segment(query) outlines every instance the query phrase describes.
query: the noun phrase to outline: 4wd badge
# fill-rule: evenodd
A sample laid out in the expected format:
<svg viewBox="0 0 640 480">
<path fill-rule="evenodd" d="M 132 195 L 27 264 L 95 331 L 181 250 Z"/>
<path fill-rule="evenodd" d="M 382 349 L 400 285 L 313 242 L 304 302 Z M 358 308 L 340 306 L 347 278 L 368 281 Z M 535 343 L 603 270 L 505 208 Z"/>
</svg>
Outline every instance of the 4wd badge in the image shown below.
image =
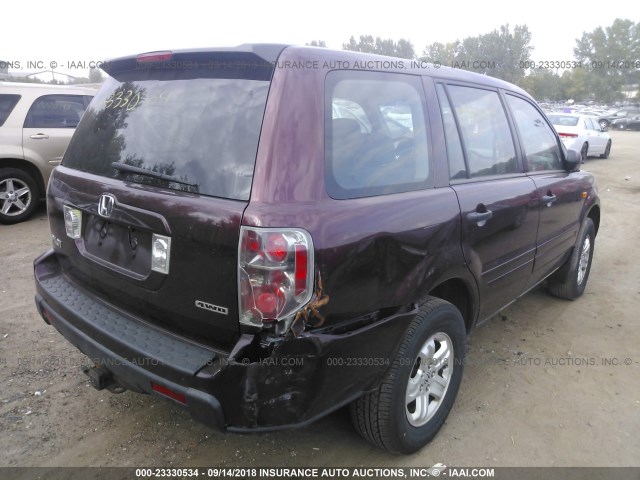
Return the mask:
<svg viewBox="0 0 640 480">
<path fill-rule="evenodd" d="M 228 308 L 215 305 L 205 302 L 196 299 L 195 303 L 196 307 L 197 307 L 217 313 L 225 315 L 228 315 Z"/>
</svg>

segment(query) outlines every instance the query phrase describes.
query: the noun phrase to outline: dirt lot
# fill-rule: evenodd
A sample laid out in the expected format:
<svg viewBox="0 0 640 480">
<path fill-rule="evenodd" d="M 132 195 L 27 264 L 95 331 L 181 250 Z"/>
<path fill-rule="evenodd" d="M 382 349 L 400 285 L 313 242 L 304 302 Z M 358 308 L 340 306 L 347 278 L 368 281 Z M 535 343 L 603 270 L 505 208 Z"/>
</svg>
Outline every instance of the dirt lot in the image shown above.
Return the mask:
<svg viewBox="0 0 640 480">
<path fill-rule="evenodd" d="M 540 287 L 473 332 L 470 338 L 469 360 L 458 399 L 446 425 L 434 441 L 420 452 L 410 457 L 395 457 L 369 446 L 354 433 L 344 409 L 305 429 L 267 434 L 241 435 L 220 433 L 195 423 L 187 414 L 166 402 L 128 392 L 118 395 L 93 390 L 78 367 L 86 361 L 75 349 L 39 318 L 33 303 L 32 259 L 51 245 L 44 208 L 30 221 L 16 226 L 0 226 L 0 251 L 2 278 L 0 282 L 0 410 L 0 466 L 368 466 L 430 466 L 437 462 L 459 466 L 640 466 L 640 261 L 640 132 L 613 132 L 613 150 L 609 160 L 589 159 L 585 167 L 597 175 L 603 207 L 602 220 L 587 292 L 579 301 L 569 302 L 551 298 Z"/>
</svg>

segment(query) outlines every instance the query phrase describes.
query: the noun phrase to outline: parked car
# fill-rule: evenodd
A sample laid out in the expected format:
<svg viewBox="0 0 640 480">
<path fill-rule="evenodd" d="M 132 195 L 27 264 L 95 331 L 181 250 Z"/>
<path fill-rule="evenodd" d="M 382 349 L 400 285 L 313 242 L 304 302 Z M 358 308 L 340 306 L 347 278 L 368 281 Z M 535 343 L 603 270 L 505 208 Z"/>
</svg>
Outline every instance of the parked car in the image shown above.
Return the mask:
<svg viewBox="0 0 640 480">
<path fill-rule="evenodd" d="M 0 82 L 0 223 L 10 224 L 26 220 L 32 215 L 40 199 L 44 198 L 46 186 L 52 169 L 59 163 L 83 112 L 97 90 L 89 88 L 22 83 Z"/>
<path fill-rule="evenodd" d="M 630 107 L 623 107 L 617 110 L 613 110 L 606 115 L 604 115 L 598 118 L 598 122 L 604 131 L 610 128 L 612 122 L 617 119 L 640 116 L 640 107 L 628 106 Z"/>
<path fill-rule="evenodd" d="M 547 115 L 554 127 L 559 134 L 566 148 L 576 150 L 580 153 L 583 163 L 590 156 L 598 156 L 601 158 L 608 158 L 610 154 L 612 143 L 610 135 L 600 127 L 593 117 L 585 115 L 552 113 Z"/>
<path fill-rule="evenodd" d="M 640 114 L 639 115 L 622 118 L 614 119 L 611 123 L 611 128 L 617 130 L 640 130 Z"/>
<path fill-rule="evenodd" d="M 506 82 L 455 68 L 415 68 L 410 61 L 354 52 L 275 45 L 245 45 L 235 48 L 150 53 L 116 59 L 103 64 L 109 78 L 89 106 L 49 186 L 47 203 L 53 248 L 35 260 L 36 304 L 42 317 L 91 359 L 85 370 L 96 389 L 131 390 L 168 399 L 207 425 L 235 432 L 263 431 L 304 425 L 348 404 L 356 429 L 373 444 L 393 452 L 412 453 L 434 438 L 450 412 L 463 375 L 467 333 L 544 280 L 553 295 L 574 300 L 585 291 L 600 220 L 600 203 L 593 175 L 580 170 L 580 154 L 564 148 L 550 123 L 527 92 Z"/>
</svg>

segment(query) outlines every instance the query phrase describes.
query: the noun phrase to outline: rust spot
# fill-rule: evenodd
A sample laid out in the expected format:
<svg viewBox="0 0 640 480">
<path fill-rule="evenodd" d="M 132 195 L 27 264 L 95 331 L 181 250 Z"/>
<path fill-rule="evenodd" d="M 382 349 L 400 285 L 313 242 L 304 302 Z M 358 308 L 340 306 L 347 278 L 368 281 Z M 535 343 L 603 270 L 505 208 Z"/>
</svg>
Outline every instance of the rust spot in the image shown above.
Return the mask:
<svg viewBox="0 0 640 480">
<path fill-rule="evenodd" d="M 319 311 L 320 308 L 328 304 L 330 297 L 324 293 L 322 281 L 320 273 L 318 273 L 317 289 L 311 299 L 296 315 L 290 327 L 292 334 L 296 337 L 308 327 L 319 327 L 324 323 L 325 319 L 323 315 Z"/>
</svg>

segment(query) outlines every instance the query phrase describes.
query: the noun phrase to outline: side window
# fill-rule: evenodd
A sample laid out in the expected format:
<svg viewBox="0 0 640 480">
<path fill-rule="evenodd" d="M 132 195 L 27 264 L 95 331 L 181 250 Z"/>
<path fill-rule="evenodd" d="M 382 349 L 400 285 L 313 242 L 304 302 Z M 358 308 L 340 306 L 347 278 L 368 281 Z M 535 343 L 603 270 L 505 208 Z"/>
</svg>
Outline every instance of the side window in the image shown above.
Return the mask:
<svg viewBox="0 0 640 480">
<path fill-rule="evenodd" d="M 587 129 L 595 131 L 601 131 L 601 129 L 599 125 L 594 119 L 589 117 L 585 117 L 585 118 L 587 125 Z"/>
<path fill-rule="evenodd" d="M 0 126 L 2 126 L 14 108 L 20 98 L 20 95 L 6 94 L 0 94 Z"/>
<path fill-rule="evenodd" d="M 515 173 L 519 171 L 513 140 L 505 112 L 497 92 L 478 88 L 451 85 L 447 87 L 452 105 L 456 115 L 466 154 L 470 177 Z"/>
<path fill-rule="evenodd" d="M 428 137 L 425 117 L 422 86 L 419 78 L 407 75 L 377 72 L 333 71 L 327 75 L 325 91 L 325 177 L 328 194 L 338 199 L 363 197 L 428 188 L 432 186 Z"/>
<path fill-rule="evenodd" d="M 79 95 L 44 95 L 35 100 L 26 116 L 24 128 L 75 128 L 85 110 L 85 105 L 83 96 Z"/>
<path fill-rule="evenodd" d="M 559 145 L 550 127 L 537 109 L 525 100 L 511 95 L 507 95 L 507 102 L 512 112 L 523 143 L 529 171 L 554 170 L 559 170 L 563 168 Z"/>
</svg>

